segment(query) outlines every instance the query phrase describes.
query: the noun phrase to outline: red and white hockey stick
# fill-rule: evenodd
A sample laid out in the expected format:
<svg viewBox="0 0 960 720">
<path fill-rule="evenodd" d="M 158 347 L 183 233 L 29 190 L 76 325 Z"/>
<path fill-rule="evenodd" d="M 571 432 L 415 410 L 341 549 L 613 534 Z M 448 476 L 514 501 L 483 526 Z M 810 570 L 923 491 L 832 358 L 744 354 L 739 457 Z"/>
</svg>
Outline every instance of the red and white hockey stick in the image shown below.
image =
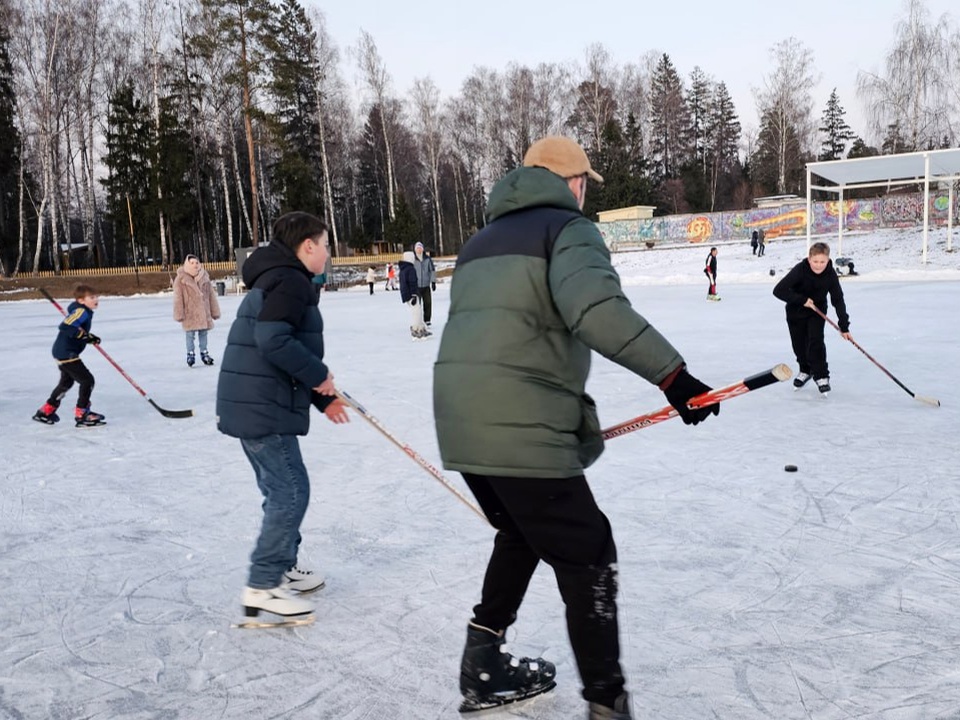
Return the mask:
<svg viewBox="0 0 960 720">
<path fill-rule="evenodd" d="M 787 380 L 793 375 L 791 370 L 786 364 L 779 364 L 768 370 L 751 376 L 739 382 L 698 395 L 688 401 L 688 407 L 697 408 L 728 400 L 760 388 Z M 657 411 L 642 415 L 606 429 L 602 431 L 603 440 L 608 440 L 670 419 L 679 415 L 676 409 L 671 406 L 666 406 Z"/>
<path fill-rule="evenodd" d="M 337 395 L 340 399 L 359 414 L 368 422 L 452 493 L 462 502 L 485 521 L 489 522 L 482 510 L 473 503 L 444 477 L 439 471 L 408 445 L 400 440 L 384 427 L 380 421 L 369 413 L 362 405 L 346 392 L 338 389 Z"/>
<path fill-rule="evenodd" d="M 892 380 L 913 398 L 932 407 L 940 407 L 940 401 L 934 398 L 915 394 L 857 343 L 851 338 L 846 338 L 852 344 Z M 831 319 L 817 308 L 813 307 L 812 309 L 842 335 L 843 333 L 838 324 Z"/>
</svg>

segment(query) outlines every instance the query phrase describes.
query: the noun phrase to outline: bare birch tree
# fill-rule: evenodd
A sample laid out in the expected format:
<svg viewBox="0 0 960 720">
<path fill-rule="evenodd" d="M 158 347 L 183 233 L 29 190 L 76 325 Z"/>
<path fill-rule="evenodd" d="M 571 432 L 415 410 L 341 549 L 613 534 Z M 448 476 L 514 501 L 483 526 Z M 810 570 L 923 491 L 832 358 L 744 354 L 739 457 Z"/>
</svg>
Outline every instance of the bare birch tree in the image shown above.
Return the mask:
<svg viewBox="0 0 960 720">
<path fill-rule="evenodd" d="M 387 207 L 389 220 L 395 220 L 395 192 L 396 184 L 394 168 L 393 151 L 389 129 L 395 119 L 390 111 L 392 105 L 389 94 L 391 81 L 384 62 L 380 56 L 373 37 L 365 31 L 361 30 L 357 51 L 359 68 L 374 105 L 379 109 L 385 152 L 385 160 Z"/>
<path fill-rule="evenodd" d="M 949 25 L 945 16 L 933 24 L 922 0 L 908 0 L 906 17 L 897 24 L 895 43 L 885 59 L 883 72 L 860 72 L 857 78 L 857 92 L 864 104 L 872 130 L 881 138 L 892 130 L 906 147 L 891 146 L 894 152 L 911 151 L 939 146 L 945 136 L 952 141 L 955 137 L 951 125 L 951 108 L 957 109 L 957 96 L 951 93 L 951 83 L 956 83 L 956 75 L 951 76 L 949 65 L 950 54 Z"/>
<path fill-rule="evenodd" d="M 806 153 L 810 153 L 816 124 L 813 118 L 812 90 L 817 81 L 812 51 L 795 38 L 791 37 L 776 44 L 770 51 L 773 69 L 764 79 L 762 88 L 754 89 L 758 112 L 763 119 L 764 130 L 761 134 L 761 142 L 765 142 L 765 151 L 775 164 L 776 191 L 781 194 L 787 191 L 789 173 L 795 170 L 791 165 Z"/>
<path fill-rule="evenodd" d="M 430 78 L 416 79 L 412 92 L 412 100 L 421 147 L 426 162 L 427 176 L 427 183 L 430 190 L 432 211 L 434 218 L 434 226 L 436 247 L 440 255 L 444 254 L 443 221 L 439 182 L 440 166 L 443 153 L 444 125 L 440 110 L 439 90 Z"/>
</svg>

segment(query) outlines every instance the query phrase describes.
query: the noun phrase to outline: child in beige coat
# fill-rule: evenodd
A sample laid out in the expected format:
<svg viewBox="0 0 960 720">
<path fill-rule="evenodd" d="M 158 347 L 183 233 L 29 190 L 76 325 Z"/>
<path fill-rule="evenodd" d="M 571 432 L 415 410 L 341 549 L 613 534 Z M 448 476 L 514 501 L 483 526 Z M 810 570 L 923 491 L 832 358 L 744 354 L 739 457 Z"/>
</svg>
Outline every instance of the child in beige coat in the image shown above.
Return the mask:
<svg viewBox="0 0 960 720">
<path fill-rule="evenodd" d="M 195 348 L 194 333 L 196 333 L 202 362 L 206 365 L 213 365 L 214 361 L 207 351 L 207 341 L 208 331 L 214 326 L 214 320 L 220 318 L 220 308 L 209 275 L 195 255 L 187 255 L 183 265 L 178 271 L 173 285 L 174 297 L 173 318 L 182 325 L 186 337 L 187 363 L 191 368 L 195 363 Z"/>
</svg>

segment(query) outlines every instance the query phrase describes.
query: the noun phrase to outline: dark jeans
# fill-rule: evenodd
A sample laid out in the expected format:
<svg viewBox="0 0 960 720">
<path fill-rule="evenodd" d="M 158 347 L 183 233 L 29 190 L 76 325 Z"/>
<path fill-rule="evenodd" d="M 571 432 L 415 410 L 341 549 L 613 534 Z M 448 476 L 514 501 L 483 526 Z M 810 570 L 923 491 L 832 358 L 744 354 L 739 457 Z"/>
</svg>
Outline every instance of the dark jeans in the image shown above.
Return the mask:
<svg viewBox="0 0 960 720">
<path fill-rule="evenodd" d="M 432 302 L 431 286 L 418 288 L 418 294 L 421 300 L 423 311 L 423 319 L 425 323 L 431 322 L 432 312 Z"/>
<path fill-rule="evenodd" d="M 254 439 L 240 439 L 243 449 L 254 470 L 258 486 L 263 496 L 263 519 L 260 534 L 251 558 L 248 587 L 270 590 L 278 585 L 284 572 L 296 564 L 298 547 L 301 540 L 299 529 L 309 502 L 310 490 L 309 479 L 301 456 L 297 435 L 270 435 Z"/>
<path fill-rule="evenodd" d="M 77 408 L 88 409 L 90 406 L 90 399 L 95 383 L 93 375 L 80 359 L 58 364 L 61 372 L 60 380 L 47 402 L 55 408 L 59 407 L 62 400 L 74 383 L 79 384 L 79 394 L 77 402 Z"/>
<path fill-rule="evenodd" d="M 765 244 L 760 244 L 758 248 L 758 256 L 763 256 L 765 252 Z"/>
<path fill-rule="evenodd" d="M 513 623 L 535 568 L 541 559 L 553 568 L 566 610 L 567 627 L 583 685 L 583 698 L 610 706 L 623 690 L 624 680 L 619 662 L 619 632 L 616 600 L 617 588 L 616 549 L 609 522 L 597 505 L 584 476 L 559 479 L 501 477 L 481 476 L 463 473 L 465 480 L 497 533 L 485 576 L 480 603 L 474 607 L 474 623 L 499 631 Z"/>
<path fill-rule="evenodd" d="M 810 374 L 815 380 L 829 377 L 824 338 L 824 331 L 825 321 L 811 310 L 804 308 L 798 315 L 788 314 L 787 323 L 793 349 L 801 372 Z"/>
</svg>

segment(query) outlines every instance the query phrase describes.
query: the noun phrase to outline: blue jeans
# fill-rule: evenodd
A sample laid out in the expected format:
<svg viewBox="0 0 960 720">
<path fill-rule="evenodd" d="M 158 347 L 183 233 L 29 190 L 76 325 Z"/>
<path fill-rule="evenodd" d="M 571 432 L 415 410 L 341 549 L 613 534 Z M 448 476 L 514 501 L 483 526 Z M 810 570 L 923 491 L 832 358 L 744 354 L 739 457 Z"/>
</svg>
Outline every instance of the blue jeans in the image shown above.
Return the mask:
<svg viewBox="0 0 960 720">
<path fill-rule="evenodd" d="M 251 558 L 248 587 L 267 589 L 278 586 L 284 572 L 296 564 L 298 547 L 301 539 L 299 528 L 308 506 L 310 493 L 309 478 L 301 456 L 297 435 L 270 435 L 254 439 L 241 439 L 242 447 L 254 470 L 259 488 L 264 498 L 262 506 L 264 515 L 259 537 Z"/>
<path fill-rule="evenodd" d="M 200 352 L 204 354 L 207 350 L 207 342 L 208 330 L 204 329 L 203 330 L 189 331 L 185 331 L 186 341 L 186 348 L 188 353 L 194 353 L 195 349 L 194 340 L 194 332 L 196 332 L 198 340 Z"/>
</svg>

